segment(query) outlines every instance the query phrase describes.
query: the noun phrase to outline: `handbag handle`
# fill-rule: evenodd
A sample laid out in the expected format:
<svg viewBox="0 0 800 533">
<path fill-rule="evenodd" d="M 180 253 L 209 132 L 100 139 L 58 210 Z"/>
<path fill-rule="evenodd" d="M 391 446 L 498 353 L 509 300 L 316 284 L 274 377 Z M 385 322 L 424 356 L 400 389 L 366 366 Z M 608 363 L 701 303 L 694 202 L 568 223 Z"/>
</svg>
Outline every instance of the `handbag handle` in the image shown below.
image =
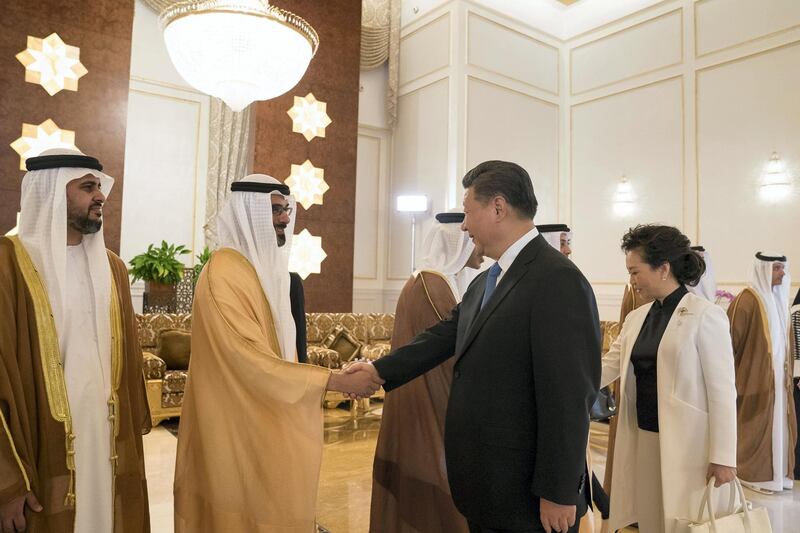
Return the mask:
<svg viewBox="0 0 800 533">
<path fill-rule="evenodd" d="M 731 487 L 729 503 L 729 514 L 735 513 L 735 502 L 736 494 L 738 494 L 742 507 L 744 515 L 744 525 L 746 533 L 751 533 L 752 530 L 748 502 L 745 496 L 743 488 L 740 481 L 737 476 L 731 483 L 733 486 Z M 708 510 L 711 531 L 716 533 L 716 519 L 711 496 L 716 482 L 716 478 L 712 477 L 708 483 L 701 502 L 696 523 L 702 523 L 704 512 L 707 506 Z"/>
</svg>

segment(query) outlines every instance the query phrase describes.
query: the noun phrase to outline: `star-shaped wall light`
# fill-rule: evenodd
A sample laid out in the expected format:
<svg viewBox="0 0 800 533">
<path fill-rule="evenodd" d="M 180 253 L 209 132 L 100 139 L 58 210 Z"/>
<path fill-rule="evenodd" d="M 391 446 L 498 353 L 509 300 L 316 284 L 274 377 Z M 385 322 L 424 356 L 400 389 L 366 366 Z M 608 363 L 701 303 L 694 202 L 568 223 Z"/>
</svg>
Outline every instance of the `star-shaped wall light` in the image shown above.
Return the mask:
<svg viewBox="0 0 800 533">
<path fill-rule="evenodd" d="M 45 150 L 53 148 L 66 148 L 77 149 L 75 142 L 75 131 L 60 129 L 52 119 L 48 119 L 38 125 L 22 123 L 22 136 L 10 144 L 11 148 L 20 155 L 20 170 L 26 170 L 25 163 L 27 158 L 36 156 Z"/>
<path fill-rule="evenodd" d="M 39 84 L 52 96 L 64 89 L 78 91 L 78 80 L 89 72 L 79 60 L 80 51 L 78 47 L 66 45 L 57 33 L 53 33 L 44 39 L 28 36 L 26 49 L 15 56 L 26 67 L 25 82 Z"/>
<path fill-rule="evenodd" d="M 289 270 L 300 275 L 302 279 L 306 279 L 311 273 L 319 274 L 321 270 L 321 263 L 327 256 L 321 245 L 321 237 L 314 236 L 309 233 L 307 229 L 303 229 L 299 234 L 293 236 L 291 246 L 289 262 Z"/>
<path fill-rule="evenodd" d="M 325 137 L 325 128 L 332 122 L 326 111 L 326 103 L 317 100 L 312 93 L 308 93 L 305 97 L 294 97 L 294 106 L 286 113 L 293 119 L 293 132 L 301 133 L 309 142 L 315 137 Z"/>
<path fill-rule="evenodd" d="M 307 210 L 314 204 L 323 205 L 323 195 L 330 188 L 324 179 L 324 170 L 321 168 L 314 167 L 310 160 L 306 160 L 302 165 L 291 164 L 291 173 L 284 183 L 290 187 L 292 194 L 298 202 Z"/>
</svg>

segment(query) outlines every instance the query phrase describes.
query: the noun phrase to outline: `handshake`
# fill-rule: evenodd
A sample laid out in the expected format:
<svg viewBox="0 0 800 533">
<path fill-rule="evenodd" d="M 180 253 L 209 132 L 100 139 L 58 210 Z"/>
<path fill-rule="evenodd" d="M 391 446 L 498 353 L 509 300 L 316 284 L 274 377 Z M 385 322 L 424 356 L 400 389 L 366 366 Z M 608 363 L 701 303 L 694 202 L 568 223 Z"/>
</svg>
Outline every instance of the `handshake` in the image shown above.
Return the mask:
<svg viewBox="0 0 800 533">
<path fill-rule="evenodd" d="M 348 397 L 354 400 L 371 396 L 378 391 L 384 382 L 373 365 L 366 362 L 357 362 L 346 365 L 342 371 L 331 374 L 326 390 L 342 392 Z"/>
</svg>

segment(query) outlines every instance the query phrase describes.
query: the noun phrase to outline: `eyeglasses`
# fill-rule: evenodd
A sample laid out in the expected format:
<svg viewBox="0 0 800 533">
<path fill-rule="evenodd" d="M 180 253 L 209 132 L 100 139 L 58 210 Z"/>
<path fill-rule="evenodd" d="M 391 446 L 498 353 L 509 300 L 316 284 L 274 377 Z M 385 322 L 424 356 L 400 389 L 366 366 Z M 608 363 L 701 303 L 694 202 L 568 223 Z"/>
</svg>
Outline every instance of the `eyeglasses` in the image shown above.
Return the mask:
<svg viewBox="0 0 800 533">
<path fill-rule="evenodd" d="M 275 216 L 279 216 L 285 212 L 287 215 L 291 215 L 293 211 L 293 208 L 288 206 L 283 206 L 279 204 L 272 204 L 272 214 Z"/>
</svg>

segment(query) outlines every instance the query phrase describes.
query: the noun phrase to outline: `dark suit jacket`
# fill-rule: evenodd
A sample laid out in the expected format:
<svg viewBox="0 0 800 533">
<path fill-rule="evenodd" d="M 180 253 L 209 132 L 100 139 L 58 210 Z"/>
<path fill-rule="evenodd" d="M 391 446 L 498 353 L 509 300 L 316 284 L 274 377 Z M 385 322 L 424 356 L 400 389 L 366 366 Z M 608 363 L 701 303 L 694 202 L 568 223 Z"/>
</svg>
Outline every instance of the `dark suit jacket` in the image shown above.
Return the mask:
<svg viewBox="0 0 800 533">
<path fill-rule="evenodd" d="M 304 302 L 304 291 L 301 277 L 296 273 L 290 271 L 290 291 L 291 311 L 296 327 L 296 339 L 297 359 L 299 363 L 308 363 L 307 351 L 306 324 Z"/>
<path fill-rule="evenodd" d="M 497 529 L 528 529 L 539 524 L 539 497 L 564 505 L 577 505 L 578 517 L 585 513 L 589 491 L 585 465 L 590 409 L 599 388 L 601 356 L 601 336 L 596 302 L 591 287 L 577 267 L 539 235 L 522 250 L 498 284 L 488 304 L 480 310 L 487 272 L 476 278 L 451 316 L 415 338 L 412 342 L 374 363 L 388 391 L 400 386 L 456 354 L 455 364 L 445 426 L 445 451 L 448 476 L 454 503 L 470 522 Z"/>
</svg>

